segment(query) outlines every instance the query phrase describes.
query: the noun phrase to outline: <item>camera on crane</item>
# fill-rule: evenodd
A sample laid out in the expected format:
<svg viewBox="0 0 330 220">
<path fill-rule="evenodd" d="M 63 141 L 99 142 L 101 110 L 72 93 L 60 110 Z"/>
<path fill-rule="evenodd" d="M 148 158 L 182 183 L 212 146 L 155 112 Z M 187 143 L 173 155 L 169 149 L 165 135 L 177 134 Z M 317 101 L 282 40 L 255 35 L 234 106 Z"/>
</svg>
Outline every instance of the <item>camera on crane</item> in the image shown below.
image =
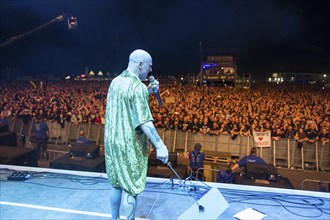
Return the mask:
<svg viewBox="0 0 330 220">
<path fill-rule="evenodd" d="M 69 17 L 68 18 L 68 28 L 69 30 L 74 29 L 76 28 L 78 24 L 77 23 L 77 17 L 71 16 Z"/>
</svg>

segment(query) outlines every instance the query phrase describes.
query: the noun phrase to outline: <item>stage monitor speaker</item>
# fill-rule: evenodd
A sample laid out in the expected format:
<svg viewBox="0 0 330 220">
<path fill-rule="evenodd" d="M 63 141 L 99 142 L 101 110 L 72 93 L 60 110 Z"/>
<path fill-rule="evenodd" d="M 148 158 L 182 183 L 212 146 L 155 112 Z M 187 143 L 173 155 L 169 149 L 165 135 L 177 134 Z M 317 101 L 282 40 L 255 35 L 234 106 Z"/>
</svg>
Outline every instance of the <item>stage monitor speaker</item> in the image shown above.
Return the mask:
<svg viewBox="0 0 330 220">
<path fill-rule="evenodd" d="M 164 164 L 159 160 L 157 159 L 156 155 L 156 151 L 155 151 L 151 152 L 151 153 L 148 158 L 148 165 L 151 166 L 168 166 Z M 171 152 L 169 152 L 169 157 L 168 161 L 170 162 L 172 167 L 175 168 L 177 164 L 177 153 Z"/>
<path fill-rule="evenodd" d="M 93 144 L 78 144 L 74 145 L 70 151 L 70 154 L 75 157 L 80 157 L 90 159 L 94 159 L 98 157 L 99 155 L 100 148 L 98 145 L 91 143 Z"/>
<path fill-rule="evenodd" d="M 22 147 L 5 146 L 1 146 L 0 149 L 0 163 L 3 164 L 12 165 L 31 166 L 38 166 L 37 161 L 37 153 L 35 149 L 30 149 Z"/>
<path fill-rule="evenodd" d="M 275 166 L 272 164 L 263 164 L 251 163 L 247 163 L 246 168 L 246 178 L 251 179 L 261 179 L 273 181 L 277 181 L 278 179 L 278 173 Z"/>
<path fill-rule="evenodd" d="M 218 188 L 214 187 L 213 187 L 200 199 L 196 202 L 194 201 L 193 205 L 191 207 L 178 217 L 178 219 L 218 219 L 218 218 L 229 206 L 228 202 L 225 199 L 222 195 Z M 204 211 L 200 212 L 199 205 L 204 207 Z"/>
<path fill-rule="evenodd" d="M 94 172 L 105 172 L 105 158 L 100 156 L 95 158 L 96 159 L 91 159 L 79 157 L 73 157 L 73 159 L 69 153 L 68 153 L 51 161 L 49 165 L 50 168 L 60 169 L 71 170 L 83 171 Z"/>
</svg>

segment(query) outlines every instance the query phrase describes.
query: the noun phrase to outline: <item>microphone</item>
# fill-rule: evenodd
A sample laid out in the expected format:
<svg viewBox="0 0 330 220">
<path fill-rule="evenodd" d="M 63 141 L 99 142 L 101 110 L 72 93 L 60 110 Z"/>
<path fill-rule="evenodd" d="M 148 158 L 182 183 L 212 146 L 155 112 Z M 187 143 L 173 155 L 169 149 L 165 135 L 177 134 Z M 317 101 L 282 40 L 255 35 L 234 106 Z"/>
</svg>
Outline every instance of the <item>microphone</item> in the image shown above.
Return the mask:
<svg viewBox="0 0 330 220">
<path fill-rule="evenodd" d="M 161 99 L 159 92 L 154 90 L 153 92 L 154 92 L 156 98 L 159 105 L 160 106 L 162 106 L 163 105 Z M 152 76 L 149 77 L 150 85 L 152 86 L 157 85 L 157 84 L 154 77 Z"/>
<path fill-rule="evenodd" d="M 163 104 L 162 103 L 159 92 L 157 91 L 156 90 L 155 95 L 159 105 L 160 106 L 162 107 Z"/>
</svg>

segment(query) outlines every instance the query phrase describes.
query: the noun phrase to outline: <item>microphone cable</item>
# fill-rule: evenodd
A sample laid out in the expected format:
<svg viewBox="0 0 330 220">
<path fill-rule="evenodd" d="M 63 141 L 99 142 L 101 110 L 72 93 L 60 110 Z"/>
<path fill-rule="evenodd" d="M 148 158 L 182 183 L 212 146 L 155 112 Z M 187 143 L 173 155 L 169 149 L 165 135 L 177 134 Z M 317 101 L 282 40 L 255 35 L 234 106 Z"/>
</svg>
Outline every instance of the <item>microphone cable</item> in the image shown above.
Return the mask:
<svg viewBox="0 0 330 220">
<path fill-rule="evenodd" d="M 180 186 L 185 188 L 188 193 L 189 193 L 189 188 L 187 191 L 186 185 L 184 180 L 184 183 L 178 174 L 173 167 L 172 167 L 170 162 L 169 161 L 166 165 L 172 170 L 179 180 Z M 196 198 L 194 197 L 195 202 L 197 205 L 200 213 L 205 211 L 205 207 L 199 204 Z"/>
</svg>

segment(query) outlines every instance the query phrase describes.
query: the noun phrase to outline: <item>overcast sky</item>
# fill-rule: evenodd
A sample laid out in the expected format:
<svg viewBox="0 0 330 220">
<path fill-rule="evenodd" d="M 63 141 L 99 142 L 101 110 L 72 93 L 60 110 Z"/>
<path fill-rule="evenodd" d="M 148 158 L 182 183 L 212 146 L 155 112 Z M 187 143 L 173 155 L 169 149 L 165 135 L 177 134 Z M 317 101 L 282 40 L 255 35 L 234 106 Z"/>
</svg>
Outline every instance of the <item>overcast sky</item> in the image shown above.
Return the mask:
<svg viewBox="0 0 330 220">
<path fill-rule="evenodd" d="M 132 1 L 122 0 L 111 1 L 103 0 L 20 0 L 0 0 L 0 39 L 2 44 L 7 39 L 18 34 L 24 33 L 46 23 L 60 14 L 67 13 L 76 16 L 78 20 L 78 26 L 76 30 L 68 30 L 66 21 L 58 22 L 0 49 L 0 57 L 1 67 L 16 67 L 21 68 L 25 74 L 58 74 L 63 75 L 83 73 L 86 66 L 95 72 L 101 71 L 110 73 L 119 72 L 126 68 L 129 54 L 135 49 L 139 48 L 147 50 L 152 56 L 155 74 L 171 74 L 197 73 L 199 69 L 200 53 L 200 41 L 202 45 L 204 60 L 211 48 L 220 49 L 237 48 L 239 52 L 238 74 L 249 72 L 255 77 L 266 78 L 272 72 L 290 71 L 295 72 L 330 72 L 330 2 L 325 0 L 299 0 L 295 1 L 285 0 L 190 0 L 186 1 L 174 0 L 161 1 L 157 0 Z"/>
</svg>

